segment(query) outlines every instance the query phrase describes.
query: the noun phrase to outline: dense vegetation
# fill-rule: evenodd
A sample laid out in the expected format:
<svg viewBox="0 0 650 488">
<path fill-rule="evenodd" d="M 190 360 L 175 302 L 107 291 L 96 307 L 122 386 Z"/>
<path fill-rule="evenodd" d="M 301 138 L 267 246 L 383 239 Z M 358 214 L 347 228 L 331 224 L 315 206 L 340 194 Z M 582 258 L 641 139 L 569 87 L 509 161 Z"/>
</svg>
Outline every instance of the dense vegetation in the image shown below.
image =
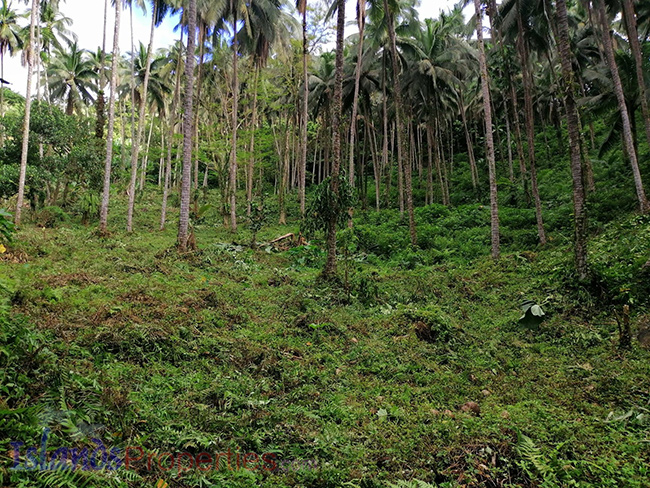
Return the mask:
<svg viewBox="0 0 650 488">
<path fill-rule="evenodd" d="M 10 2 L 0 0 L 0 55 L 21 53 L 28 66 L 27 97 L 0 86 L 0 443 L 7 454 L 0 468 L 1 487 L 265 486 L 270 487 L 647 486 L 650 470 L 650 216 L 643 180 L 650 172 L 650 7 L 647 2 L 475 1 L 472 9 L 459 5 L 436 19 L 419 20 L 414 0 L 357 1 L 357 33 L 344 38 L 345 2 L 156 0 L 150 4 L 151 37 L 167 15 L 180 19 L 179 42 L 160 52 L 141 44 L 124 55 L 105 47 L 92 52 L 79 46 L 63 2 L 31 0 L 27 26 Z M 200 470 L 200 453 L 224 454 L 222 469 Z M 145 5 L 114 1 L 117 33 L 125 9 Z M 125 454 L 146 454 L 126 469 Z"/>
</svg>

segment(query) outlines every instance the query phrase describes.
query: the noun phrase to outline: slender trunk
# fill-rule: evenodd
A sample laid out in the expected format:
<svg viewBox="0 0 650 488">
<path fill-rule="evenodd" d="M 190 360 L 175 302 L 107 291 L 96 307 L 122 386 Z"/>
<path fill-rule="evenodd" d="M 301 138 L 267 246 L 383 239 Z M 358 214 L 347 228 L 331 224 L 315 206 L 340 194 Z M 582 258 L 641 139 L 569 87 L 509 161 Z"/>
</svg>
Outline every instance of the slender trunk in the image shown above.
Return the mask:
<svg viewBox="0 0 650 488">
<path fill-rule="evenodd" d="M 514 173 L 513 160 L 512 147 L 510 123 L 508 111 L 506 108 L 505 114 L 506 126 L 507 146 L 508 160 L 509 178 L 510 182 L 514 182 Z"/>
<path fill-rule="evenodd" d="M 300 172 L 299 195 L 301 216 L 305 216 L 306 200 L 306 171 L 307 161 L 308 139 L 308 111 L 309 91 L 308 58 L 307 17 L 306 0 L 303 6 L 302 32 L 303 34 L 303 77 L 304 84 L 303 91 L 301 125 L 301 153 Z"/>
<path fill-rule="evenodd" d="M 106 234 L 109 204 L 112 160 L 115 116 L 115 107 L 117 83 L 119 52 L 119 40 L 120 22 L 122 6 L 122 0 L 115 1 L 115 20 L 113 50 L 113 55 L 111 65 L 111 74 L 109 104 L 109 114 L 106 138 L 106 153 L 103 188 L 102 200 L 100 212 L 100 234 Z"/>
<path fill-rule="evenodd" d="M 168 140 L 166 161 L 165 180 L 163 192 L 160 227 L 161 232 L 165 228 L 166 220 L 168 194 L 170 189 L 172 168 L 172 158 L 173 142 L 175 130 L 176 114 L 177 109 L 180 99 L 181 77 L 181 61 L 182 50 L 179 51 L 176 68 L 176 73 L 174 97 L 172 103 L 171 111 L 169 113 L 169 117 Z M 183 37 L 183 31 L 181 31 L 180 43 L 182 47 Z"/>
<path fill-rule="evenodd" d="M 394 22 L 394 14 L 389 10 L 388 0 L 384 0 L 384 12 L 387 18 L 387 26 L 391 45 L 394 93 L 398 158 L 398 162 L 404 172 L 404 179 L 406 203 L 406 208 L 409 220 L 409 227 L 410 241 L 412 246 L 417 246 L 417 237 L 415 223 L 413 203 L 412 180 L 412 176 L 411 165 L 409 161 L 405 163 L 404 159 L 407 153 L 405 136 L 406 138 L 402 109 L 403 109 L 398 54 L 396 43 L 396 36 Z"/>
<path fill-rule="evenodd" d="M 637 25 L 634 7 L 632 0 L 623 0 L 623 6 L 626 29 L 628 34 L 629 44 L 635 60 L 635 64 L 638 88 L 645 128 L 645 132 L 648 144 L 650 147 L 650 107 L 649 109 L 645 83 L 643 61 L 643 55 L 639 41 L 639 35 L 637 29 Z M 590 128 L 593 134 L 593 129 Z"/>
<path fill-rule="evenodd" d="M 350 184 L 354 187 L 355 179 L 354 162 L 357 125 L 357 121 L 362 63 L 364 39 L 365 21 L 365 6 L 366 0 L 358 0 L 357 5 L 357 22 L 359 30 L 359 37 L 357 55 L 357 61 L 355 69 L 355 80 L 351 120 L 350 125 L 350 144 L 348 168 L 348 176 Z"/>
<path fill-rule="evenodd" d="M 561 61 L 563 86 L 569 138 L 569 145 L 571 160 L 571 169 L 573 184 L 574 213 L 575 231 L 575 261 L 579 280 L 585 280 L 588 276 L 587 251 L 587 220 L 580 149 L 580 139 L 578 123 L 578 114 L 574 94 L 574 77 L 572 65 L 572 55 L 569 42 L 569 30 L 566 0 L 556 0 L 557 29 L 556 40 Z"/>
<path fill-rule="evenodd" d="M 148 167 L 149 155 L 151 145 L 151 141 L 153 133 L 155 117 L 152 117 L 146 144 L 145 149 L 144 159 L 142 165 L 140 178 L 139 189 L 142 190 L 145 188 L 146 183 L 146 179 Z"/>
<path fill-rule="evenodd" d="M 483 104 L 485 121 L 486 135 L 487 156 L 489 173 L 491 213 L 491 226 L 492 258 L 497 259 L 500 254 L 500 246 L 498 206 L 497 191 L 496 174 L 495 153 L 493 135 L 492 114 L 490 99 L 489 81 L 483 36 L 482 13 L 480 0 L 474 0 L 474 4 L 476 13 L 477 33 L 477 37 L 479 49 L 479 58 Z"/>
<path fill-rule="evenodd" d="M 186 84 L 183 105 L 183 155 L 180 214 L 178 237 L 178 247 L 180 252 L 187 252 L 189 237 L 189 221 L 191 190 L 191 174 L 192 166 L 193 110 L 194 79 L 196 32 L 196 0 L 189 0 L 188 17 L 188 33 L 187 58 L 185 66 Z"/>
<path fill-rule="evenodd" d="M 31 94 L 33 71 L 33 67 L 35 56 L 35 50 L 34 43 L 37 18 L 37 14 L 39 7 L 39 0 L 32 0 L 32 7 L 30 19 L 29 52 L 27 62 L 27 81 L 25 101 L 25 110 L 23 128 L 23 134 L 18 194 L 17 203 L 14 221 L 16 225 L 19 225 L 21 220 L 21 214 L 24 198 L 25 184 L 29 142 L 31 107 Z"/>
<path fill-rule="evenodd" d="M 233 72 L 232 87 L 233 101 L 232 124 L 232 145 L 230 163 L 229 183 L 230 187 L 230 227 L 232 232 L 237 232 L 236 201 L 237 179 L 237 146 L 238 124 L 238 100 L 239 96 L 238 65 L 238 47 L 237 24 L 237 17 L 235 13 L 234 23 L 233 52 Z"/>
<path fill-rule="evenodd" d="M 150 28 L 150 34 L 146 60 L 145 72 L 140 101 L 136 135 L 132 142 L 131 163 L 131 176 L 128 193 L 129 199 L 127 214 L 127 232 L 132 232 L 133 228 L 133 217 L 135 202 L 135 198 L 139 156 L 140 152 L 140 147 L 146 122 L 145 117 L 146 102 L 148 93 L 148 87 L 150 76 L 150 67 L 152 58 L 156 16 L 157 16 L 157 2 L 154 2 L 154 6 Z"/>
<path fill-rule="evenodd" d="M 546 245 L 546 238 L 543 221 L 542 212 L 541 199 L 539 193 L 537 177 L 534 131 L 533 90 L 533 81 L 528 60 L 528 52 L 524 37 L 524 29 L 520 4 L 519 0 L 517 2 L 519 35 L 518 38 L 518 50 L 521 62 L 524 91 L 525 119 L 528 151 L 528 158 L 531 182 L 531 187 L 534 201 L 539 240 L 541 245 Z"/>
<path fill-rule="evenodd" d="M 344 54 L 345 0 L 337 0 L 337 23 L 335 76 L 333 100 L 332 131 L 333 131 L 332 140 L 333 152 L 331 178 L 331 190 L 335 200 L 328 224 L 327 235 L 327 258 L 323 274 L 327 279 L 335 276 L 337 271 L 336 252 L 336 236 L 339 213 L 343 210 L 338 208 L 339 186 L 339 177 L 342 155 L 341 151 L 342 107 Z"/>
<path fill-rule="evenodd" d="M 382 105 L 383 127 L 382 162 L 383 170 L 387 172 L 387 177 L 385 193 L 385 204 L 387 208 L 390 207 L 390 175 L 391 169 L 389 168 L 388 149 L 388 116 L 387 107 L 386 70 L 385 53 L 382 57 Z"/>
<path fill-rule="evenodd" d="M 647 199 L 643 185 L 642 177 L 640 172 L 629 113 L 626 105 L 625 98 L 617 65 L 615 59 L 614 51 L 610 34 L 610 26 L 608 22 L 605 7 L 604 0 L 596 0 L 597 7 L 601 30 L 602 39 L 607 63 L 612 77 L 614 90 L 617 100 L 623 126 L 623 136 L 625 149 L 631 165 L 633 173 L 637 196 L 641 212 L 646 214 L 650 209 L 650 204 Z"/>
<path fill-rule="evenodd" d="M 466 141 L 468 153 L 468 157 L 470 165 L 471 175 L 473 188 L 476 193 L 478 185 L 478 173 L 473 146 L 468 127 L 464 105 L 462 96 L 462 92 L 458 95 L 461 100 L 461 105 L 460 109 Z"/>
<path fill-rule="evenodd" d="M 255 134 L 258 123 L 258 111 L 257 107 L 258 101 L 258 86 L 260 70 L 259 63 L 255 62 L 255 66 L 253 90 L 252 118 L 251 125 L 251 137 L 249 151 L 249 159 L 247 175 L 247 216 L 250 217 L 252 208 L 254 167 L 255 159 Z"/>
</svg>

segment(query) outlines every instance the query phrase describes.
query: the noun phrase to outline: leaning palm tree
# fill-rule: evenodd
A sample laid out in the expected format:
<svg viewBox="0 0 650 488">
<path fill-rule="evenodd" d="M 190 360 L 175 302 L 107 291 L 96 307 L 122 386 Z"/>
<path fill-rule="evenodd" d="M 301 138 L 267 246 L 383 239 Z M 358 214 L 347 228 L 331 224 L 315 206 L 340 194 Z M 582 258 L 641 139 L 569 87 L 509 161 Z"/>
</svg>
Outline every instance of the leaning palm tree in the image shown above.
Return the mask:
<svg viewBox="0 0 650 488">
<path fill-rule="evenodd" d="M 11 3 L 6 0 L 2 0 L 0 7 L 0 117 L 4 116 L 4 84 L 6 83 L 4 79 L 4 57 L 7 52 L 13 56 L 15 52 L 23 46 L 20 27 L 17 23 L 19 16 L 12 8 Z"/>
<path fill-rule="evenodd" d="M 55 55 L 47 70 L 47 75 L 49 79 L 51 97 L 64 101 L 66 107 L 65 111 L 67 115 L 80 114 L 83 106 L 92 103 L 94 99 L 93 94 L 97 89 L 96 84 L 98 74 L 95 69 L 95 64 L 86 50 L 79 48 L 77 42 L 70 42 L 66 49 L 55 50 Z"/>
<path fill-rule="evenodd" d="M 596 0 L 595 7 L 600 27 L 600 32 L 605 53 L 605 58 L 612 77 L 614 92 L 616 96 L 622 121 L 624 147 L 631 165 L 638 199 L 641 212 L 645 213 L 650 211 L 650 203 L 647 198 L 645 192 L 638 162 L 638 158 L 631 126 L 630 115 L 625 102 L 624 92 L 614 52 L 610 31 L 610 25 L 607 16 L 604 0 Z"/>
<path fill-rule="evenodd" d="M 32 0 L 32 5 L 30 19 L 30 28 L 28 49 L 27 56 L 27 79 L 25 101 L 25 110 L 23 128 L 23 133 L 19 179 L 17 203 L 14 221 L 16 225 L 20 225 L 22 206 L 23 206 L 29 144 L 30 119 L 31 111 L 31 95 L 32 87 L 33 67 L 35 59 L 35 47 L 37 16 L 39 5 L 39 0 Z"/>
</svg>

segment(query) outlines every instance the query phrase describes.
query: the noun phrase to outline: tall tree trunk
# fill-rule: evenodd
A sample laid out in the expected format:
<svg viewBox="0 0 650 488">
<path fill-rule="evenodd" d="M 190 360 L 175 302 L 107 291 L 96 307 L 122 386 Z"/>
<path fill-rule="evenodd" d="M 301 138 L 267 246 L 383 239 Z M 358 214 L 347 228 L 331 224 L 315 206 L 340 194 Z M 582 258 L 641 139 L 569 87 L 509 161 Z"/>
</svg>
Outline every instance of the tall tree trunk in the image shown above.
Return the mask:
<svg viewBox="0 0 650 488">
<path fill-rule="evenodd" d="M 108 0 L 105 0 L 104 11 L 103 28 L 102 45 L 100 57 L 100 66 L 98 82 L 99 89 L 97 94 L 96 105 L 96 119 L 95 134 L 97 139 L 103 140 L 106 120 L 105 117 L 105 78 L 105 67 L 106 57 L 105 53 L 106 49 L 107 25 L 108 9 Z M 46 83 L 46 91 L 47 89 L 47 81 Z"/>
<path fill-rule="evenodd" d="M 500 244 L 499 225 L 495 154 L 493 135 L 492 114 L 490 99 L 490 91 L 486 57 L 483 36 L 482 13 L 480 0 L 474 0 L 477 28 L 476 27 L 479 52 L 479 60 L 481 76 L 481 82 L 486 134 L 487 157 L 488 163 L 490 191 L 491 213 L 491 228 L 492 258 L 497 259 L 500 254 Z"/>
<path fill-rule="evenodd" d="M 249 159 L 247 175 L 247 182 L 246 186 L 247 192 L 247 216 L 250 217 L 252 209 L 253 188 L 254 174 L 255 152 L 255 134 L 258 123 L 258 94 L 259 82 L 260 66 L 258 62 L 255 62 L 253 92 L 252 114 L 251 127 L 251 135 L 249 151 Z"/>
<path fill-rule="evenodd" d="M 196 20 L 197 16 L 196 5 L 196 0 L 189 0 L 188 17 L 188 38 L 185 69 L 186 83 L 183 105 L 183 157 L 179 223 L 178 244 L 179 251 L 186 252 L 188 247 L 189 236 L 189 221 L 191 190 L 193 122 L 193 106 L 195 55 L 196 35 Z"/>
<path fill-rule="evenodd" d="M 145 71 L 139 107 L 139 113 L 137 125 L 137 132 L 135 138 L 132 142 L 131 163 L 131 176 L 128 193 L 129 197 L 127 216 L 127 232 L 132 232 L 133 228 L 133 214 L 134 212 L 138 164 L 141 143 L 146 122 L 145 117 L 146 104 L 148 93 L 148 87 L 150 76 L 150 68 L 153 52 L 153 46 L 158 3 L 154 1 L 154 5 L 150 27 L 150 34 L 147 52 Z"/>
<path fill-rule="evenodd" d="M 366 21 L 365 15 L 366 5 L 366 0 L 357 0 L 357 23 L 359 31 L 359 37 L 357 55 L 357 62 L 355 68 L 355 80 L 351 120 L 350 123 L 350 144 L 348 168 L 348 176 L 350 184 L 354 187 L 355 179 L 354 163 L 357 126 L 357 121 L 362 63 L 365 25 Z"/>
<path fill-rule="evenodd" d="M 27 62 L 27 80 L 25 102 L 25 110 L 23 128 L 23 135 L 20 167 L 18 191 L 17 203 L 14 221 L 16 225 L 20 225 L 22 208 L 24 199 L 25 184 L 28 154 L 31 111 L 31 93 L 32 87 L 33 67 L 35 56 L 35 48 L 34 44 L 37 19 L 37 14 L 39 10 L 39 0 L 32 0 L 32 7 L 30 19 L 29 51 Z"/>
<path fill-rule="evenodd" d="M 577 108 L 574 96 L 574 75 L 572 65 L 572 54 L 570 48 L 568 18 L 566 0 L 556 0 L 557 29 L 556 40 L 561 61 L 563 87 L 566 112 L 573 185 L 575 234 L 575 262 L 579 280 L 585 280 L 588 276 L 587 249 L 587 218 L 585 204 L 585 193 L 583 183 L 583 174 L 581 161 L 580 140 Z"/>
<path fill-rule="evenodd" d="M 630 118 L 626 103 L 618 68 L 616 63 L 612 41 L 610 33 L 610 26 L 607 19 L 604 0 L 596 0 L 596 6 L 601 29 L 601 34 L 606 58 L 613 82 L 613 86 L 622 120 L 624 145 L 632 168 L 638 201 L 642 213 L 647 213 L 650 209 L 650 204 L 647 200 L 639 167 Z"/>
<path fill-rule="evenodd" d="M 410 241 L 412 246 L 417 246 L 417 238 L 414 215 L 412 185 L 412 174 L 410 162 L 403 162 L 407 152 L 406 150 L 405 131 L 402 110 L 402 100 L 399 65 L 394 20 L 394 14 L 390 11 L 388 0 L 384 0 L 384 14 L 387 20 L 387 28 L 389 33 L 393 73 L 395 109 L 395 113 L 397 128 L 398 161 L 404 172 L 404 178 L 406 198 L 406 209 L 408 213 Z"/>
<path fill-rule="evenodd" d="M 111 74 L 109 104 L 109 114 L 106 138 L 106 154 L 104 176 L 102 200 L 100 212 L 100 234 L 106 234 L 110 194 L 111 172 L 112 163 L 115 114 L 117 84 L 119 53 L 119 40 L 120 24 L 122 5 L 122 0 L 116 0 L 115 5 L 115 24 L 114 29 L 113 52 L 111 66 Z M 123 139 L 122 144 L 126 142 Z"/>
<path fill-rule="evenodd" d="M 471 173 L 472 183 L 475 194 L 478 186 L 478 173 L 473 146 L 468 127 L 463 98 L 462 92 L 460 92 L 459 97 L 461 102 L 460 111 L 463 124 L 467 147 Z"/>
<path fill-rule="evenodd" d="M 306 174 L 308 141 L 308 113 L 309 91 L 308 58 L 309 54 L 308 49 L 307 24 L 307 4 L 306 0 L 300 1 L 300 11 L 302 15 L 303 55 L 303 82 L 304 80 L 303 90 L 301 124 L 301 153 L 300 172 L 299 195 L 301 217 L 305 215 L 306 199 Z"/>
<path fill-rule="evenodd" d="M 517 19 L 519 31 L 518 42 L 518 49 L 522 70 L 524 93 L 525 119 L 528 151 L 528 157 L 532 190 L 535 207 L 536 219 L 540 244 L 545 246 L 546 242 L 546 238 L 543 221 L 541 201 L 539 191 L 537 178 L 535 146 L 534 129 L 533 92 L 533 81 L 528 59 L 528 50 L 524 36 L 524 28 L 520 4 L 519 0 L 517 0 L 517 10 L 518 14 Z"/>
<path fill-rule="evenodd" d="M 230 228 L 232 232 L 237 232 L 236 201 L 237 179 L 237 146 L 238 124 L 238 105 L 239 91 L 238 68 L 238 47 L 237 24 L 237 16 L 235 12 L 233 24 L 234 26 L 233 49 L 233 70 L 232 89 L 233 101 L 232 124 L 232 144 L 230 162 L 229 184 L 230 200 Z"/>
<path fill-rule="evenodd" d="M 339 186 L 339 178 L 342 155 L 341 149 L 343 77 L 344 57 L 345 0 L 337 0 L 337 23 L 335 77 L 333 100 L 332 128 L 333 152 L 331 178 L 331 190 L 336 200 L 328 223 L 327 236 L 327 258 L 323 274 L 327 279 L 335 276 L 337 271 L 336 252 L 336 237 L 339 215 L 342 209 L 338 208 Z"/>
<path fill-rule="evenodd" d="M 648 103 L 647 95 L 644 76 L 643 55 L 639 41 L 639 37 L 634 7 L 632 0 L 623 0 L 623 7 L 626 29 L 628 36 L 630 47 L 634 57 L 639 95 L 641 102 L 642 111 L 645 127 L 646 139 L 650 147 L 650 110 Z"/>
</svg>

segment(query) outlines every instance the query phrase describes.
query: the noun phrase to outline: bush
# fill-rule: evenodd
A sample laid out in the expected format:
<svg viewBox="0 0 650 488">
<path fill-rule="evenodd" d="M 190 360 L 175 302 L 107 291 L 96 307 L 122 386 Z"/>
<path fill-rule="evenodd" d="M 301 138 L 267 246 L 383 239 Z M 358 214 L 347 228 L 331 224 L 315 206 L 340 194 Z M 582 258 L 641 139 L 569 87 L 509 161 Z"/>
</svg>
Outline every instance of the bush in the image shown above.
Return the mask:
<svg viewBox="0 0 650 488">
<path fill-rule="evenodd" d="M 11 242 L 15 228 L 12 219 L 12 215 L 5 210 L 0 208 L 0 244 Z"/>
<path fill-rule="evenodd" d="M 57 206 L 48 206 L 35 213 L 34 217 L 34 221 L 36 225 L 46 228 L 53 228 L 58 224 L 67 222 L 70 220 L 70 216 L 61 208 Z"/>
</svg>

